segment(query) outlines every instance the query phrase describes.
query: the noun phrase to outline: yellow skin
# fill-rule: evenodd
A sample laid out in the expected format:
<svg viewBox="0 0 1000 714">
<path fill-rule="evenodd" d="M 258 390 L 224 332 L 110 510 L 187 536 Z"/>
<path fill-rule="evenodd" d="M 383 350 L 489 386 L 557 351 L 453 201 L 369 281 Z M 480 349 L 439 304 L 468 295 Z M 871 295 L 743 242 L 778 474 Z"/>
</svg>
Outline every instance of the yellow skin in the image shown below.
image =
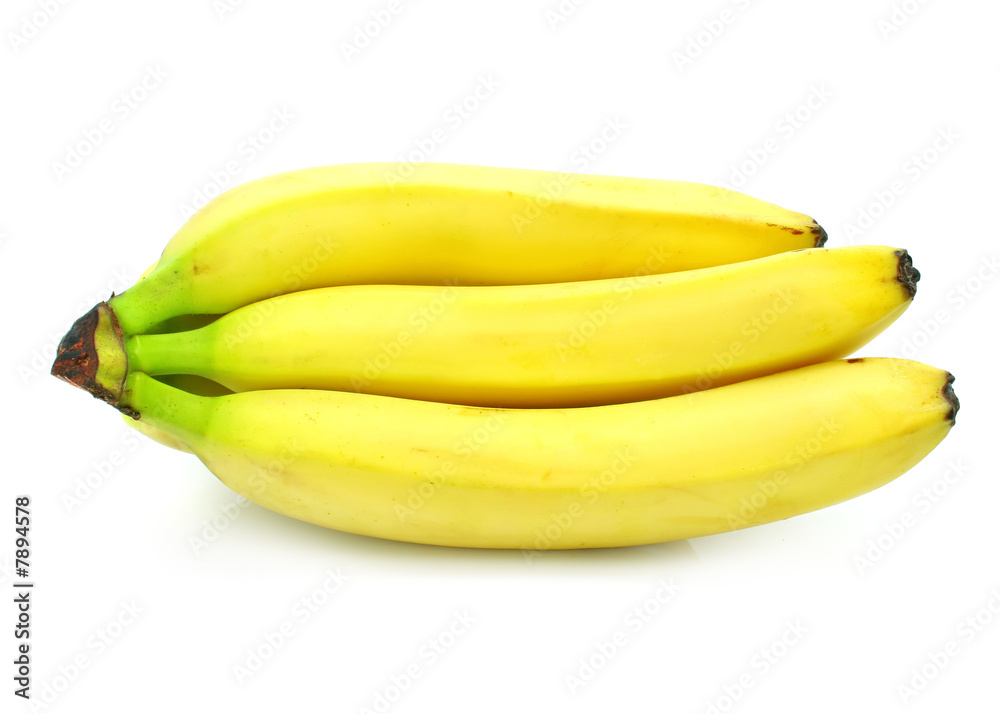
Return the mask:
<svg viewBox="0 0 1000 714">
<path fill-rule="evenodd" d="M 469 287 L 392 286 L 347 286 L 294 293 L 241 308 L 198 330 L 131 337 L 126 344 L 129 369 L 153 375 L 189 374 L 211 379 L 235 391 L 282 388 L 330 389 L 483 406 L 520 407 L 588 406 L 657 398 L 714 387 L 851 354 L 892 323 L 911 304 L 913 284 L 899 281 L 900 260 L 909 265 L 905 252 L 879 245 L 797 251 L 726 266 L 672 274 L 535 286 Z"/>
<path fill-rule="evenodd" d="M 893 359 L 867 359 L 824 363 L 684 396 L 592 408 L 528 410 L 485 409 L 352 393 L 311 390 L 256 391 L 218 397 L 197 397 L 139 373 L 129 375 L 123 401 L 146 421 L 184 443 L 231 489 L 263 506 L 301 520 L 349 532 L 418 543 L 489 548 L 556 549 L 625 546 L 701 536 L 783 519 L 844 501 L 881 486 L 911 468 L 945 438 L 957 409 L 948 373 L 915 362 Z"/>
<path fill-rule="evenodd" d="M 212 201 L 188 221 L 167 245 L 156 269 L 143 281 L 109 301 L 126 335 L 142 334 L 163 320 L 186 314 L 223 314 L 262 299 L 299 290 L 350 284 L 499 285 L 565 282 L 678 271 L 731 263 L 822 244 L 826 234 L 810 217 L 725 189 L 692 183 L 442 164 L 420 164 L 403 178 L 404 165 L 375 163 L 321 167 L 272 176 L 235 187 Z"/>
</svg>

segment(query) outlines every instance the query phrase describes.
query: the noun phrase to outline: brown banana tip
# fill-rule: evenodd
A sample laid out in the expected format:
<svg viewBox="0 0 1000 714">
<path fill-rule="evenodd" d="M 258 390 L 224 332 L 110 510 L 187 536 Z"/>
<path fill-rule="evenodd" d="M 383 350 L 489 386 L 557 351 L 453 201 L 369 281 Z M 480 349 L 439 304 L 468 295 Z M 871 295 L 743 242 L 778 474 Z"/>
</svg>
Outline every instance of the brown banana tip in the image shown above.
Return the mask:
<svg viewBox="0 0 1000 714">
<path fill-rule="evenodd" d="M 904 288 L 908 293 L 911 299 L 915 296 L 917 284 L 921 277 L 919 271 L 913 266 L 911 257 L 906 250 L 898 250 L 893 253 L 898 257 L 897 272 L 897 281 L 902 284 Z"/>
<path fill-rule="evenodd" d="M 956 395 L 952 386 L 955 378 L 951 373 L 947 373 L 946 381 L 942 389 L 942 394 L 951 408 L 944 418 L 954 426 L 956 421 L 956 416 L 960 408 L 960 403 Z"/>
<path fill-rule="evenodd" d="M 814 226 L 810 229 L 815 238 L 814 245 L 816 248 L 824 247 L 828 239 L 828 235 L 824 228 L 814 221 Z"/>
</svg>

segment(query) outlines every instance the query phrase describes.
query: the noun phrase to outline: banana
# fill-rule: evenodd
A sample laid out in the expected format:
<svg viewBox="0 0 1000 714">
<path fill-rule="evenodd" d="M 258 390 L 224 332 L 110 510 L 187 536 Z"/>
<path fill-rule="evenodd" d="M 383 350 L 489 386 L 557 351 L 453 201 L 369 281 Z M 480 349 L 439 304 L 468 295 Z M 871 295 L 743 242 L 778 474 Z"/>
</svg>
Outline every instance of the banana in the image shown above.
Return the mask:
<svg viewBox="0 0 1000 714">
<path fill-rule="evenodd" d="M 878 245 L 802 250 L 734 264 L 678 273 L 560 284 L 492 287 L 346 286 L 293 293 L 238 309 L 201 328 L 184 332 L 132 336 L 125 344 L 129 369 L 152 375 L 188 374 L 207 378 L 236 391 L 282 388 L 344 390 L 469 405 L 511 407 L 589 406 L 659 398 L 730 383 L 849 355 L 894 321 L 910 304 L 918 277 L 906 252 Z"/>
<path fill-rule="evenodd" d="M 678 397 L 590 408 L 521 410 L 485 409 L 345 392 L 310 390 L 267 390 L 204 398 L 170 387 L 141 372 L 128 375 L 122 402 L 134 415 L 182 442 L 231 489 L 263 506 L 304 521 L 348 532 L 419 543 L 486 548 L 555 549 L 636 545 L 700 536 L 783 519 L 841 502 L 881 486 L 911 468 L 947 435 L 958 408 L 948 373 L 914 362 L 896 359 L 857 359 L 823 363 Z"/>
<path fill-rule="evenodd" d="M 259 300 L 299 290 L 349 284 L 505 285 L 576 281 L 678 271 L 730 263 L 823 244 L 827 235 L 811 218 L 729 190 L 693 183 L 443 164 L 422 164 L 404 178 L 397 163 L 331 166 L 295 171 L 253 181 L 225 192 L 192 216 L 167 245 L 157 266 L 144 280 L 108 301 L 126 335 L 142 334 L 161 322 L 185 314 L 223 314 Z"/>
</svg>

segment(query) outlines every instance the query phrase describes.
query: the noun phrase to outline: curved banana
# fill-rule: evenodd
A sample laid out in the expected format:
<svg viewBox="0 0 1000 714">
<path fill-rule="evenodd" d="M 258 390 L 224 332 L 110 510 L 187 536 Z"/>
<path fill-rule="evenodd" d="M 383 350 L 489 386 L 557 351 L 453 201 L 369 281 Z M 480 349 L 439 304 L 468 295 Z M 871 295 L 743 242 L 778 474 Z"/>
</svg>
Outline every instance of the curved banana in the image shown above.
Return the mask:
<svg viewBox="0 0 1000 714">
<path fill-rule="evenodd" d="M 217 197 L 190 219 L 167 245 L 157 266 L 148 277 L 109 301 L 125 334 L 142 334 L 161 321 L 183 314 L 221 314 L 268 297 L 304 289 L 349 284 L 529 284 L 585 280 L 676 271 L 735 262 L 821 244 L 827 235 L 811 218 L 729 190 L 693 183 L 443 164 L 421 164 L 403 178 L 398 163 L 324 166 L 272 176 L 238 186 Z"/>
<path fill-rule="evenodd" d="M 344 531 L 418 543 L 489 548 L 559 549 L 644 544 L 711 534 L 782 519 L 841 502 L 881 486 L 911 468 L 948 434 L 958 407 L 947 372 L 899 359 L 865 359 L 824 363 L 688 395 L 636 403 L 576 409 L 509 410 L 476 408 L 352 393 L 311 390 L 267 390 L 204 398 L 169 387 L 140 372 L 128 376 L 124 402 L 137 416 L 184 443 L 229 487 L 258 504 L 295 518 Z"/>
<path fill-rule="evenodd" d="M 240 308 L 197 330 L 131 337 L 126 343 L 128 368 L 154 375 L 189 374 L 211 379 L 235 391 L 282 388 L 344 390 L 469 405 L 512 407 L 588 406 L 657 398 L 703 389 L 849 355 L 891 324 L 910 304 L 918 277 L 906 252 L 878 245 L 797 251 L 724 266 L 672 274 L 560 284 L 497 287 L 347 286 L 298 292 Z"/>
</svg>

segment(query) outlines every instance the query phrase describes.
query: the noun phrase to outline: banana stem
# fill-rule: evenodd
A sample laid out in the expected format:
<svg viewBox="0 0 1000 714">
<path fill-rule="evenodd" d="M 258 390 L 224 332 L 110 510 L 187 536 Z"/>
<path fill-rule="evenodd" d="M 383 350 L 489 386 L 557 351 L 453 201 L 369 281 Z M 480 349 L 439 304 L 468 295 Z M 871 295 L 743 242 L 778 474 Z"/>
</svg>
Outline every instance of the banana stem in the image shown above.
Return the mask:
<svg viewBox="0 0 1000 714">
<path fill-rule="evenodd" d="M 171 261 L 158 263 L 155 269 L 121 294 L 112 296 L 108 301 L 117 316 L 124 334 L 131 335 L 144 333 L 157 324 L 178 315 L 188 314 L 192 312 L 189 303 L 190 293 L 182 278 L 186 269 L 181 260 L 176 258 Z"/>
<path fill-rule="evenodd" d="M 189 292 L 178 285 L 183 266 L 176 259 L 167 263 L 158 263 L 157 268 L 120 295 L 114 295 L 106 302 L 101 302 L 76 321 L 60 342 L 51 371 L 52 375 L 86 391 L 130 416 L 135 416 L 130 407 L 122 402 L 122 395 L 130 368 L 135 369 L 126 348 L 126 338 L 144 331 L 171 317 L 187 313 Z"/>
<path fill-rule="evenodd" d="M 195 443 L 205 434 L 210 417 L 219 398 L 198 396 L 163 383 L 143 373 L 136 372 L 128 375 L 121 397 L 121 406 L 129 410 L 130 416 L 163 431 L 187 445 Z"/>
<path fill-rule="evenodd" d="M 128 362 L 122 329 L 115 312 L 107 302 L 101 302 L 76 321 L 58 345 L 56 358 L 51 369 L 52 375 L 84 390 L 131 416 L 129 408 L 120 403 L 128 371 Z"/>
<path fill-rule="evenodd" d="M 137 335 L 127 339 L 125 343 L 129 366 L 132 371 L 141 372 L 153 376 L 162 375 L 185 374 L 204 376 L 203 371 L 204 364 L 199 361 L 198 343 L 202 333 L 200 329 L 168 334 Z"/>
</svg>

